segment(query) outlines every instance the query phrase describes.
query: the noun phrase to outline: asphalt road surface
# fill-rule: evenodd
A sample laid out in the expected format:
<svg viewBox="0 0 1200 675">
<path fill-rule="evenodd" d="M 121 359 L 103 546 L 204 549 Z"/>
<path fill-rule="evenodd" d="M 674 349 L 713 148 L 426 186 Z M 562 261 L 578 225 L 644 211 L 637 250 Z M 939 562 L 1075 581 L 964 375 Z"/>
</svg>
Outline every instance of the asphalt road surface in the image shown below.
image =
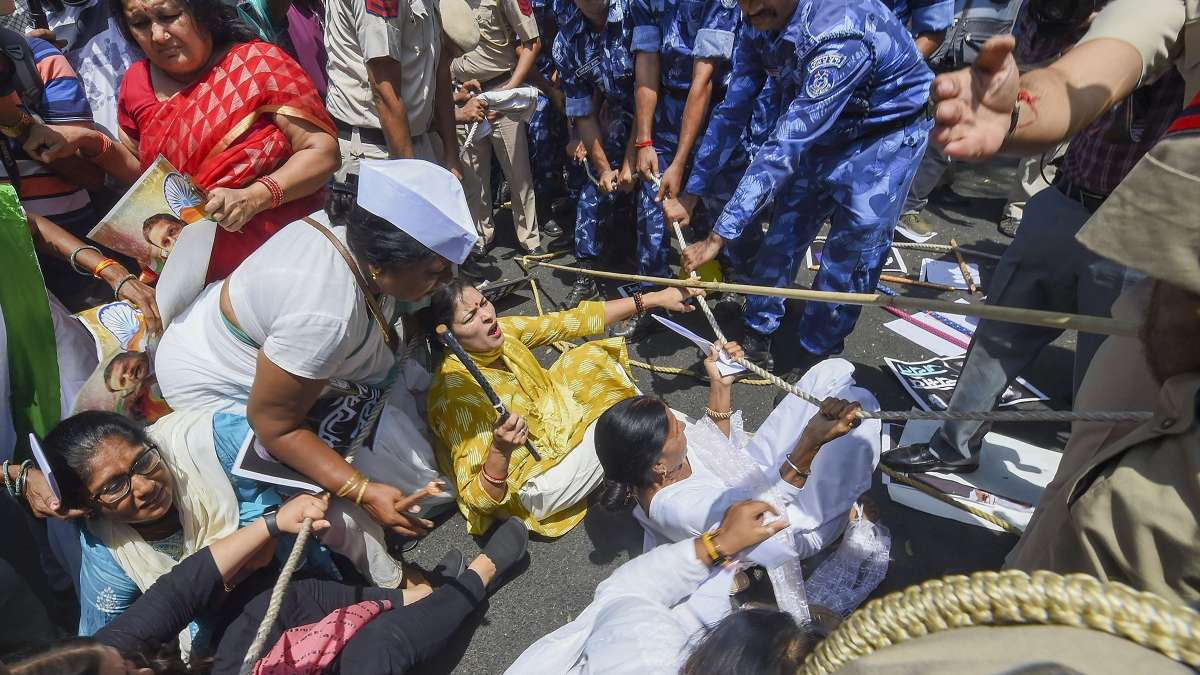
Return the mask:
<svg viewBox="0 0 1200 675">
<path fill-rule="evenodd" d="M 592 508 L 583 524 L 556 540 L 538 539 L 530 543 L 528 568 L 496 592 L 482 609 L 471 617 L 437 659 L 419 668 L 421 673 L 501 674 L 529 644 L 579 615 L 590 601 L 595 587 L 619 565 L 642 551 L 642 531 L 631 516 Z M 918 512 L 891 502 L 877 474 L 870 495 L 879 506 L 893 539 L 889 571 L 875 595 L 885 594 L 931 578 L 999 567 L 1016 538 Z M 1000 255 L 1009 241 L 995 230 L 1013 173 L 1011 166 L 974 167 L 959 165 L 952 192 L 967 199 L 954 200 L 937 191 L 926 214 L 939 234 L 930 242 L 947 244 L 952 236 L 965 247 Z M 857 383 L 875 393 L 884 409 L 907 409 L 914 404 L 887 369 L 882 358 L 924 359 L 935 355 L 882 327 L 894 317 L 880 309 L 866 307 L 841 356 L 855 364 Z M 1025 376 L 1050 397 L 1049 408 L 1069 409 L 1074 334 L 1068 333 L 1045 350 Z M 691 376 L 660 375 L 635 367 L 634 374 L 641 390 L 664 397 L 674 408 L 693 415 L 701 415 L 707 394 L 706 384 Z M 630 348 L 631 358 L 659 365 L 702 370 L 699 352 L 672 334 L 658 332 Z M 450 547 L 459 547 L 470 559 L 479 547 L 466 533 L 463 519 L 456 514 L 446 519 L 406 557 L 428 569 Z M 755 430 L 771 411 L 778 390 L 772 387 L 737 384 L 734 389 L 734 406 L 743 410 L 748 430 Z M 491 280 L 518 278 L 521 274 L 511 243 L 510 215 L 505 210 L 496 215 L 501 242 L 492 252 Z M 997 425 L 996 431 L 1061 451 L 1067 426 L 1022 423 Z M 563 301 L 574 279 L 567 274 L 543 269 L 533 271 L 551 304 Z M 527 286 L 499 305 L 505 315 L 537 313 Z M 786 321 L 775 341 L 776 358 L 787 354 L 796 323 Z M 703 335 L 710 333 L 699 311 L 678 320 Z M 952 300 L 966 293 L 939 293 L 907 287 L 901 293 Z M 724 316 L 721 323 L 732 340 L 743 330 L 737 317 Z M 932 255 L 911 250 L 903 252 L 909 270 L 919 269 L 921 258 Z M 977 257 L 985 292 L 994 261 Z M 795 282 L 797 287 L 808 287 L 813 273 L 803 269 Z M 544 347 L 537 354 L 548 365 L 558 354 Z M 801 303 L 788 303 L 788 317 L 796 318 Z M 554 262 L 572 264 L 569 255 Z M 982 302 L 978 294 L 970 302 Z"/>
</svg>

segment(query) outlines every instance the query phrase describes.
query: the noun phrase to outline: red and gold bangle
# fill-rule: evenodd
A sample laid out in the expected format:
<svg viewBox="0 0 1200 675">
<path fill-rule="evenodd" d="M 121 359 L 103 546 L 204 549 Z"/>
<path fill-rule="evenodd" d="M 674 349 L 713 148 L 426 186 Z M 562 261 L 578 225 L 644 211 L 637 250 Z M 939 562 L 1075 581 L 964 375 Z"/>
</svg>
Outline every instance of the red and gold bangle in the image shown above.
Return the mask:
<svg viewBox="0 0 1200 675">
<path fill-rule="evenodd" d="M 646 148 L 653 147 L 653 139 L 646 139 L 648 140 L 637 141 L 634 145 L 635 149 L 642 149 Z"/>
<path fill-rule="evenodd" d="M 105 258 L 96 265 L 92 272 L 92 276 L 97 279 L 101 279 L 101 275 L 104 270 L 111 266 L 119 264 L 117 260 L 110 258 Z"/>
<path fill-rule="evenodd" d="M 490 475 L 485 468 L 481 468 L 481 474 L 484 479 L 490 483 L 499 487 L 503 486 L 507 487 L 507 481 L 506 483 L 507 475 L 501 478 L 497 478 Z"/>
<path fill-rule="evenodd" d="M 634 293 L 633 298 L 635 303 L 636 315 L 640 317 L 645 314 L 645 309 L 643 301 L 643 294 L 639 291 Z"/>
<path fill-rule="evenodd" d="M 257 179 L 255 182 L 263 184 L 268 190 L 271 196 L 272 208 L 277 208 L 282 205 L 284 198 L 284 192 L 277 182 L 269 176 L 264 176 Z"/>
</svg>

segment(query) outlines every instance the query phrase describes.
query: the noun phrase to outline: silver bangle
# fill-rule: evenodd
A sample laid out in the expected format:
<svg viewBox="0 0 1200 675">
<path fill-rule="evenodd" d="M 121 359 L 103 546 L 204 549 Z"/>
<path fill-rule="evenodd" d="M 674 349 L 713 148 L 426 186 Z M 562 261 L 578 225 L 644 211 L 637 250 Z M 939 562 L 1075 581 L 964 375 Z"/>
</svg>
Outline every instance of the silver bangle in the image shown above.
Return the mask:
<svg viewBox="0 0 1200 675">
<path fill-rule="evenodd" d="M 68 259 L 70 265 L 76 273 L 86 276 L 91 276 L 88 271 L 79 269 L 76 262 L 77 255 L 84 250 L 93 250 L 99 255 L 104 255 L 98 247 L 90 245 L 84 245 L 75 249 L 70 255 Z"/>
<path fill-rule="evenodd" d="M 785 455 L 785 461 L 789 467 L 790 467 L 800 476 L 806 479 L 811 475 L 811 467 L 807 469 L 802 470 L 795 465 L 791 460 L 789 455 Z"/>
<path fill-rule="evenodd" d="M 128 282 L 132 280 L 136 280 L 136 275 L 132 274 L 127 274 L 116 286 L 114 290 L 114 300 L 120 300 L 120 292 L 124 285 Z"/>
</svg>

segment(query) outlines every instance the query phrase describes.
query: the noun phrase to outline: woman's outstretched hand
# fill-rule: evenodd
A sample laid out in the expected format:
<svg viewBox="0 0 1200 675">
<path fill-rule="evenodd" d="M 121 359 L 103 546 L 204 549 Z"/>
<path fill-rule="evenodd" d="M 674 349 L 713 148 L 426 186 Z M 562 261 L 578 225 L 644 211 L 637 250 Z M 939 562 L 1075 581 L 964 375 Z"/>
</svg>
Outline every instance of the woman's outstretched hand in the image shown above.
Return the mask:
<svg viewBox="0 0 1200 675">
<path fill-rule="evenodd" d="M 424 487 L 410 495 L 406 495 L 395 487 L 382 483 L 372 481 L 368 485 L 362 501 L 362 508 L 378 523 L 400 534 L 414 538 L 423 537 L 434 524 L 416 515 L 421 509 L 419 502 L 427 497 L 442 494 L 442 482 L 438 480 L 429 483 Z"/>
</svg>

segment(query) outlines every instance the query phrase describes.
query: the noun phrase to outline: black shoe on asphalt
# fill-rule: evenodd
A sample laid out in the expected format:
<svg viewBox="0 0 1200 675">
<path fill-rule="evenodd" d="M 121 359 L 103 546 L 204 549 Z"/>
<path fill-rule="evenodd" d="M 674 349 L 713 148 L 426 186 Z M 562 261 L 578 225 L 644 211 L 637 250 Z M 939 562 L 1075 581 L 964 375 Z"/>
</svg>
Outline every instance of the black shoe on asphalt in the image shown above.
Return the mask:
<svg viewBox="0 0 1200 675">
<path fill-rule="evenodd" d="M 979 468 L 979 460 L 978 456 L 957 459 L 948 461 L 941 458 L 931 449 L 928 443 L 916 443 L 909 445 L 898 447 L 883 454 L 880 460 L 882 464 L 895 471 L 905 473 L 921 473 L 928 472 L 951 473 L 970 473 Z"/>
<path fill-rule="evenodd" d="M 746 359 L 768 371 L 774 372 L 775 361 L 771 351 L 772 345 L 772 335 L 763 334 L 753 330 L 747 329 L 741 343 Z"/>
<path fill-rule="evenodd" d="M 472 255 L 482 258 L 486 258 L 492 247 L 491 243 L 485 243 L 483 239 L 479 238 L 473 246 L 472 249 Z"/>
<path fill-rule="evenodd" d="M 546 254 L 546 248 L 540 244 L 530 249 L 525 249 L 525 254 L 532 256 L 537 256 Z"/>
<path fill-rule="evenodd" d="M 580 302 L 595 299 L 599 297 L 599 290 L 595 282 L 591 277 L 580 275 L 576 280 L 570 292 L 564 302 L 565 309 L 570 309 L 576 307 Z"/>
<path fill-rule="evenodd" d="M 461 552 L 456 548 L 451 548 L 446 553 L 441 560 L 430 572 L 430 577 L 439 578 L 442 583 L 448 580 L 455 579 L 464 573 L 466 566 L 465 558 Z"/>
<path fill-rule="evenodd" d="M 466 277 L 481 280 L 486 278 L 486 271 L 481 263 L 479 256 L 473 252 L 467 258 L 459 267 L 459 272 Z"/>
<path fill-rule="evenodd" d="M 496 574 L 490 587 L 498 587 L 497 581 L 503 578 L 505 574 L 525 557 L 529 538 L 528 529 L 519 518 L 511 517 L 492 528 L 482 549 L 482 553 L 489 558 L 496 568 Z"/>
<path fill-rule="evenodd" d="M 618 322 L 608 329 L 608 334 L 612 337 L 620 337 L 625 338 L 627 342 L 636 342 L 648 336 L 661 324 L 653 318 L 652 313 L 646 313 L 639 317 L 633 317 Z"/>
<path fill-rule="evenodd" d="M 555 238 L 562 236 L 563 232 L 563 228 L 552 218 L 544 221 L 539 224 L 540 234 L 546 237 Z"/>
</svg>

